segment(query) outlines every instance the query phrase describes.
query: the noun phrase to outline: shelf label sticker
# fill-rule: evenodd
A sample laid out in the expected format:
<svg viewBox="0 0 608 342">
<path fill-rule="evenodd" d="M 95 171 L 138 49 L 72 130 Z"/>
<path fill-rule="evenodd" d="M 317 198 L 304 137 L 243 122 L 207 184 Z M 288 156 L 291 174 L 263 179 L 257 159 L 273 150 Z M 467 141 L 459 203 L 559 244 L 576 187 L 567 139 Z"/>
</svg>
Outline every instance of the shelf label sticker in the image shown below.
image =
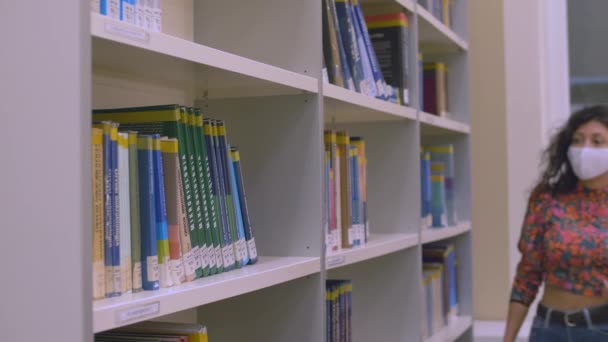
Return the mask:
<svg viewBox="0 0 608 342">
<path fill-rule="evenodd" d="M 344 264 L 346 260 L 345 256 L 332 256 L 327 258 L 327 262 L 326 263 L 327 267 L 331 267 L 339 265 Z"/>
<path fill-rule="evenodd" d="M 141 29 L 129 24 L 117 22 L 112 20 L 106 20 L 104 24 L 104 29 L 107 33 L 119 36 L 140 42 L 145 43 L 149 43 L 149 33 Z"/>
<path fill-rule="evenodd" d="M 127 309 L 122 310 L 117 312 L 117 323 L 120 324 L 146 317 L 157 315 L 160 313 L 160 302 L 152 302 L 154 303 L 149 303 L 132 307 Z"/>
</svg>

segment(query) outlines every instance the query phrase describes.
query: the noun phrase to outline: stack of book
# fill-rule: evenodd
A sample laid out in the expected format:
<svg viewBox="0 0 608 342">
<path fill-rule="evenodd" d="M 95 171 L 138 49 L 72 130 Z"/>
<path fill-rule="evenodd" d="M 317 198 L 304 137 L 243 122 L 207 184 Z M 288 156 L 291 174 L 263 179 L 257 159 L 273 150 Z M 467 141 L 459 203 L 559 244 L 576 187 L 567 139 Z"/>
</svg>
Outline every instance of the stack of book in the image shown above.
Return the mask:
<svg viewBox="0 0 608 342">
<path fill-rule="evenodd" d="M 242 267 L 257 262 L 257 250 L 249 217 L 238 148 L 228 143 L 224 121 L 203 118 L 199 109 L 177 105 L 95 110 L 93 114 L 92 149 L 93 203 L 93 262 L 94 298 L 115 297 L 125 293 L 169 287 L 196 279 Z"/>
<path fill-rule="evenodd" d="M 95 13 L 110 17 L 110 18 L 134 25 L 140 28 L 153 32 L 161 32 L 162 26 L 162 15 L 161 0 L 91 0 L 91 10 Z"/>
<path fill-rule="evenodd" d="M 434 244 L 423 247 L 423 262 L 424 302 L 425 318 L 423 326 L 423 334 L 426 339 L 436 333 L 458 315 L 458 304 L 456 282 L 456 261 L 454 245 L 450 244 Z"/>
<path fill-rule="evenodd" d="M 326 285 L 326 334 L 328 342 L 345 342 L 352 341 L 352 293 L 353 289 L 351 280 L 327 280 Z"/>
<path fill-rule="evenodd" d="M 364 246 L 369 236 L 369 225 L 367 213 L 367 163 L 364 138 L 358 137 L 351 137 L 344 131 L 325 130 L 324 134 L 325 138 L 325 196 L 327 200 L 325 204 L 326 248 L 328 254 L 333 254 L 343 249 Z"/>
<path fill-rule="evenodd" d="M 359 0 L 323 0 L 323 37 L 324 59 L 328 82 L 375 98 L 406 105 L 410 103 L 407 79 L 408 75 L 408 54 L 410 41 L 407 16 L 404 12 L 386 13 L 379 15 L 364 17 Z"/>
<path fill-rule="evenodd" d="M 457 225 L 458 221 L 455 208 L 455 203 L 454 184 L 455 180 L 454 153 L 454 148 L 452 144 L 426 146 L 421 151 L 421 211 L 423 228 L 440 228 Z"/>
<path fill-rule="evenodd" d="M 138 341 L 155 342 L 208 342 L 207 327 L 197 324 L 190 324 L 159 322 L 146 321 L 126 327 L 106 332 L 100 333 L 95 335 L 95 342 L 134 342 Z"/>
</svg>

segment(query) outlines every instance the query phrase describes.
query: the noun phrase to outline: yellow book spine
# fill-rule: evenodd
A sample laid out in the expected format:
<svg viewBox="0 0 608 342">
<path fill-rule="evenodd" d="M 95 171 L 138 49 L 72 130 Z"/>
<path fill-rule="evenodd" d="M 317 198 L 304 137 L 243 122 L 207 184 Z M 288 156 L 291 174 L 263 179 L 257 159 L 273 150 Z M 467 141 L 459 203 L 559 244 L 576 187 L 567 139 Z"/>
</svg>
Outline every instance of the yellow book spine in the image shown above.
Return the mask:
<svg viewBox="0 0 608 342">
<path fill-rule="evenodd" d="M 92 144 L 91 156 L 92 160 L 92 181 L 93 189 L 92 193 L 93 215 L 93 244 L 92 248 L 93 254 L 93 295 L 94 299 L 100 299 L 105 297 L 105 277 L 104 254 L 104 190 L 103 167 L 103 130 L 99 128 L 92 128 L 91 140 Z"/>
</svg>

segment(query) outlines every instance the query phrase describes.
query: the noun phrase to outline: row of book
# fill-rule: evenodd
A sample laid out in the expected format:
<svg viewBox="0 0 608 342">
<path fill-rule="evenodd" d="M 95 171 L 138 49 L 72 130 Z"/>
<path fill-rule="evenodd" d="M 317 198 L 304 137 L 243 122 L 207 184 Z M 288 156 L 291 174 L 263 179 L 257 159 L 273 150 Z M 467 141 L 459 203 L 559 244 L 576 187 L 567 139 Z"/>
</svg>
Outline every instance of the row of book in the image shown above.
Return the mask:
<svg viewBox="0 0 608 342">
<path fill-rule="evenodd" d="M 447 27 L 452 27 L 454 22 L 453 10 L 454 6 L 455 0 L 418 0 L 418 3 L 422 6 Z"/>
<path fill-rule="evenodd" d="M 326 341 L 331 342 L 349 342 L 353 341 L 352 334 L 352 296 L 353 288 L 351 280 L 326 280 Z"/>
<path fill-rule="evenodd" d="M 455 207 L 454 183 L 455 179 L 454 154 L 454 146 L 451 144 L 443 144 L 423 147 L 420 152 L 421 164 L 421 212 L 423 228 L 442 228 L 448 226 L 455 226 L 458 222 Z"/>
<path fill-rule="evenodd" d="M 93 114 L 92 149 L 93 203 L 93 266 L 94 298 L 114 297 L 125 293 L 169 287 L 200 278 L 242 267 L 257 262 L 257 250 L 249 216 L 238 148 L 228 143 L 224 121 L 204 118 L 199 109 L 176 105 L 95 110 Z"/>
<path fill-rule="evenodd" d="M 438 116 L 445 117 L 449 115 L 448 107 L 447 82 L 447 68 L 444 62 L 428 62 L 423 64 L 422 71 L 422 86 L 420 90 L 421 102 L 421 110 L 427 113 L 434 114 Z"/>
<path fill-rule="evenodd" d="M 106 332 L 96 334 L 94 338 L 95 342 L 188 342 L 209 342 L 207 329 L 204 325 L 196 324 L 175 323 L 163 322 L 146 321 L 143 322 Z"/>
<path fill-rule="evenodd" d="M 325 158 L 324 168 L 325 172 L 325 220 L 326 248 L 327 254 L 332 254 L 344 249 L 360 247 L 365 245 L 369 236 L 369 225 L 367 213 L 367 162 L 365 150 L 365 140 L 360 137 L 351 137 L 345 131 L 326 130 L 324 134 Z"/>
<path fill-rule="evenodd" d="M 423 322 L 423 334 L 426 339 L 435 334 L 445 326 L 458 315 L 458 306 L 456 269 L 457 263 L 455 252 L 455 246 L 452 244 L 434 244 L 423 247 L 423 286 L 424 290 L 423 307 L 425 314 Z"/>
<path fill-rule="evenodd" d="M 131 24 L 146 30 L 153 32 L 161 32 L 162 26 L 162 13 L 161 0 L 91 0 L 91 10 L 96 13 L 127 23 Z"/>
<path fill-rule="evenodd" d="M 323 0 L 323 39 L 324 63 L 328 81 L 332 84 L 358 92 L 368 96 L 392 102 L 406 105 L 410 103 L 408 85 L 408 53 L 410 48 L 409 25 L 407 14 L 403 12 L 390 12 L 369 16 L 364 16 L 359 0 Z"/>
</svg>

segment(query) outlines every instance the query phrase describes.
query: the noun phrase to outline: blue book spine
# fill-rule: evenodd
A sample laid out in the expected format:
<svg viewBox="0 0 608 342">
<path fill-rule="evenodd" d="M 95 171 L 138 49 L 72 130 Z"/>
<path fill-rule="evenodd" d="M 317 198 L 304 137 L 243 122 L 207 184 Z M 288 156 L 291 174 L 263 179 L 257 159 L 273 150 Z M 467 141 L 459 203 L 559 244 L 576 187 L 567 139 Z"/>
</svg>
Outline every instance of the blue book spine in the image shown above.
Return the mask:
<svg viewBox="0 0 608 342">
<path fill-rule="evenodd" d="M 165 192 L 163 167 L 162 162 L 162 153 L 160 147 L 160 134 L 152 134 L 153 146 L 153 180 L 155 199 L 155 219 L 157 250 L 157 255 L 159 267 L 160 286 L 163 287 L 171 286 L 171 280 L 169 268 L 170 257 L 168 237 L 168 231 Z"/>
<path fill-rule="evenodd" d="M 113 295 L 118 297 L 121 293 L 122 287 L 122 282 L 121 278 L 122 272 L 121 268 L 120 247 L 120 213 L 119 190 L 118 157 L 118 124 L 112 124 L 110 144 L 111 156 L 111 186 L 112 226 L 112 245 L 111 249 L 112 257 L 112 264 L 114 268 L 114 288 Z"/>
<path fill-rule="evenodd" d="M 433 174 L 431 177 L 431 195 L 432 193 L 431 205 L 432 227 L 435 228 L 441 228 L 446 226 L 445 221 L 445 183 L 443 174 Z"/>
<path fill-rule="evenodd" d="M 113 250 L 112 247 L 113 210 L 112 205 L 112 163 L 111 140 L 111 131 L 110 124 L 104 124 L 103 145 L 104 189 L 104 256 L 106 297 L 110 297 L 114 296 L 114 269 L 112 255 Z"/>
<path fill-rule="evenodd" d="M 367 95 L 369 90 L 367 89 L 364 74 L 360 51 L 357 44 L 357 39 L 348 3 L 344 0 L 336 0 L 336 11 L 345 52 L 346 58 L 350 67 L 352 77 L 356 91 Z"/>
<path fill-rule="evenodd" d="M 334 25 L 338 48 L 339 57 L 342 68 L 341 67 L 344 81 L 345 88 L 350 90 L 357 91 L 352 77 L 350 66 L 347 59 L 345 49 L 346 48 L 343 41 L 338 19 L 335 9 L 335 0 L 327 0 L 330 2 L 330 6 L 334 7 L 332 18 Z"/>
<path fill-rule="evenodd" d="M 375 97 L 386 100 L 384 79 L 374 50 L 371 42 L 362 10 L 358 1 L 352 5 L 353 13 L 353 17 L 355 20 L 357 34 L 361 37 L 361 41 L 360 46 L 363 52 L 362 55 L 367 62 L 367 67 L 371 76 L 371 80 L 374 84 L 375 93 L 376 93 Z"/>
<path fill-rule="evenodd" d="M 232 195 L 234 210 L 235 210 L 234 215 L 235 221 L 237 228 L 237 236 L 238 240 L 236 248 L 238 248 L 241 260 L 241 263 L 243 266 L 249 264 L 249 258 L 246 247 L 244 226 L 243 224 L 240 200 L 237 187 L 236 178 L 234 167 L 234 163 L 230 153 L 227 154 L 228 162 L 227 167 L 229 171 L 230 177 L 230 183 Z M 226 146 L 229 152 L 231 149 L 230 145 Z"/>
<path fill-rule="evenodd" d="M 362 223 L 360 217 L 360 208 L 359 204 L 360 200 L 359 187 L 359 177 L 358 158 L 356 152 L 357 149 L 351 145 L 350 149 L 351 151 L 351 155 L 349 160 L 351 164 L 350 171 L 351 169 L 352 208 L 352 225 L 355 232 L 354 246 L 360 246 L 361 244 L 362 231 L 360 231 L 360 224 Z"/>
<path fill-rule="evenodd" d="M 430 215 L 431 197 L 431 186 L 430 153 L 423 151 L 421 153 L 421 184 L 422 188 L 421 195 L 422 218 L 426 218 Z"/>
<path fill-rule="evenodd" d="M 109 4 L 108 3 L 109 0 L 100 0 L 100 4 L 99 13 L 102 15 L 107 16 L 109 11 L 108 8 Z"/>
<path fill-rule="evenodd" d="M 216 264 L 218 268 L 218 273 L 224 272 L 224 266 L 225 262 L 223 259 L 223 254 L 222 252 L 225 245 L 224 232 L 224 216 L 222 215 L 219 188 L 219 179 L 217 167 L 215 148 L 215 143 L 213 137 L 213 124 L 209 119 L 204 119 L 204 125 L 209 125 L 209 134 L 205 133 L 205 140 L 207 148 L 207 152 L 209 163 L 211 182 L 211 193 L 214 198 L 217 209 L 219 224 L 219 251 L 216 255 Z"/>
<path fill-rule="evenodd" d="M 239 199 L 241 206 L 240 208 L 242 216 L 242 220 L 244 228 L 248 254 L 250 260 L 250 264 L 254 264 L 258 261 L 257 250 L 253 233 L 253 228 L 250 221 L 246 195 L 244 186 L 239 152 L 236 147 L 232 147 L 232 150 L 234 157 L 233 161 L 237 185 Z"/>
<path fill-rule="evenodd" d="M 228 220 L 229 219 L 226 204 L 226 198 L 224 174 L 222 166 L 222 161 L 219 143 L 217 122 L 213 122 L 212 126 L 214 130 L 213 139 L 214 161 L 218 184 L 217 188 L 218 190 L 219 207 L 220 211 L 220 217 L 222 225 L 222 238 L 223 242 L 222 247 L 222 254 L 224 265 L 224 270 L 227 271 L 234 269 L 235 265 L 232 250 L 232 243 L 230 233 L 230 228 Z"/>
<path fill-rule="evenodd" d="M 157 241 L 156 210 L 156 203 L 154 175 L 154 150 L 151 136 L 140 136 L 138 139 L 138 161 L 140 208 L 141 244 L 142 266 L 142 286 L 144 290 L 158 290 L 159 286 Z"/>
</svg>

